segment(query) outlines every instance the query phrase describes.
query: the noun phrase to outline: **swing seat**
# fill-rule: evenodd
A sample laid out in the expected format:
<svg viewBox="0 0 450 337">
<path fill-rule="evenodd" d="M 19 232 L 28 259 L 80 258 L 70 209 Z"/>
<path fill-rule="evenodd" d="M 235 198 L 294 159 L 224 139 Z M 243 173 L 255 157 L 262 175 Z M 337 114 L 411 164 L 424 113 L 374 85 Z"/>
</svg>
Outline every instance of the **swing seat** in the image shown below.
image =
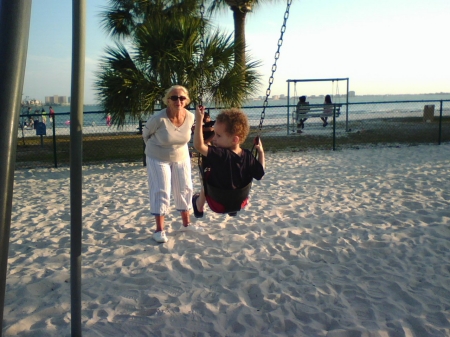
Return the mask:
<svg viewBox="0 0 450 337">
<path fill-rule="evenodd" d="M 201 178 L 206 200 L 210 209 L 216 213 L 234 215 L 244 207 L 247 205 L 248 198 L 252 185 L 252 181 L 244 187 L 237 189 L 225 189 L 210 185 L 207 181 L 205 170 L 208 168 L 204 166 L 202 156 L 199 154 L 198 161 L 198 167 L 200 171 Z"/>
<path fill-rule="evenodd" d="M 241 210 L 247 203 L 248 197 L 252 186 L 252 182 L 242 188 L 238 189 L 226 190 L 213 186 L 209 184 L 204 181 L 204 187 L 206 199 L 211 210 L 217 213 L 235 215 L 229 213 L 235 213 Z"/>
</svg>

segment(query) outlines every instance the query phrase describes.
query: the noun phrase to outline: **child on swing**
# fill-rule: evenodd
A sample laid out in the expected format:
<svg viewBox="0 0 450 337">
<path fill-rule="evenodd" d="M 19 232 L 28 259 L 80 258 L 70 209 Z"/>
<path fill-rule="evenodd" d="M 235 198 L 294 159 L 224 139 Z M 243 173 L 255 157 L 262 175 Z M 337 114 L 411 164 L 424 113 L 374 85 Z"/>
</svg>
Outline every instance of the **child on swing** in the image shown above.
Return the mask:
<svg viewBox="0 0 450 337">
<path fill-rule="evenodd" d="M 201 128 L 195 128 L 194 133 L 194 147 L 204 158 L 206 166 L 210 169 L 205 176 L 208 182 L 208 184 L 225 190 L 239 189 L 247 185 L 254 179 L 260 180 L 264 176 L 265 162 L 264 150 L 260 139 L 255 146 L 259 158 L 257 160 L 250 150 L 239 147 L 245 140 L 248 135 L 250 129 L 247 117 L 240 109 L 233 108 L 224 110 L 217 116 L 214 129 L 215 133 L 212 142 L 213 146 L 205 144 Z M 201 192 L 193 196 L 192 201 L 195 218 L 202 218 L 206 200 L 211 210 L 218 213 L 224 213 L 225 206 L 217 202 L 208 195 L 206 197 L 203 186 Z M 196 110 L 195 118 L 198 124 L 203 121 L 205 110 L 204 106 L 199 106 Z M 240 207 L 244 207 L 248 202 L 246 198 Z"/>
</svg>

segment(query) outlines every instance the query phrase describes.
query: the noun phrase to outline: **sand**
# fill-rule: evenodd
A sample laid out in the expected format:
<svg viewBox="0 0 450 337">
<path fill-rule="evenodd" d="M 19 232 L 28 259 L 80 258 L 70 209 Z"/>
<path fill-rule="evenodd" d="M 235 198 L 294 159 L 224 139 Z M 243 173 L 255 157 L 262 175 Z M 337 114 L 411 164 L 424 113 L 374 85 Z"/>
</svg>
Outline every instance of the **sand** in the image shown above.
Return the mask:
<svg viewBox="0 0 450 337">
<path fill-rule="evenodd" d="M 235 217 L 216 214 L 206 209 L 204 219 L 191 219 L 206 230 L 200 233 L 181 232 L 181 219 L 174 209 L 167 217 L 168 243 L 158 244 L 150 238 L 155 225 L 149 211 L 145 168 L 140 163 L 110 164 L 84 167 L 82 291 L 82 324 L 84 336 L 258 336 L 401 337 L 450 336 L 450 144 L 373 148 L 287 153 L 267 153 L 266 176 L 252 187 L 250 206 Z M 68 168 L 46 169 L 16 170 L 3 329 L 3 336 L 70 336 L 70 197 Z M 194 186 L 199 189 L 198 175 L 194 168 Z"/>
</svg>

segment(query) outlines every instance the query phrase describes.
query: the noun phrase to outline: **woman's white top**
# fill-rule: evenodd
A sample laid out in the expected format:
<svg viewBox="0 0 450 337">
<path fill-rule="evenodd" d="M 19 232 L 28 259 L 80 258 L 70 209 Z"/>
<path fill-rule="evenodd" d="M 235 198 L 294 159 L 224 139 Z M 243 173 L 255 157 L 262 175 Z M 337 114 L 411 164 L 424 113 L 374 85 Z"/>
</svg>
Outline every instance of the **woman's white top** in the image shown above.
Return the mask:
<svg viewBox="0 0 450 337">
<path fill-rule="evenodd" d="M 182 125 L 178 127 L 173 124 L 167 115 L 166 109 L 163 109 L 150 117 L 143 128 L 143 138 L 146 145 L 145 152 L 148 157 L 158 160 L 168 162 L 177 162 L 185 160 L 189 156 L 188 143 L 191 137 L 191 128 L 194 123 L 195 118 L 194 114 L 186 110 L 186 116 Z"/>
</svg>

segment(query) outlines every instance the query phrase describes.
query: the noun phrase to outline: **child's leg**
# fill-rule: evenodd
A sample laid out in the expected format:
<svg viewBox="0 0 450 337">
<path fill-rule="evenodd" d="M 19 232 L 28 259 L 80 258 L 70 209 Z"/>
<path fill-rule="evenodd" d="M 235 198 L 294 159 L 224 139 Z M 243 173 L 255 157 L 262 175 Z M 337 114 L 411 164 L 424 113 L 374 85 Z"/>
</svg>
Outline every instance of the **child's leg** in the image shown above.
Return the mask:
<svg viewBox="0 0 450 337">
<path fill-rule="evenodd" d="M 202 188 L 198 198 L 196 200 L 196 205 L 199 212 L 203 212 L 204 210 L 204 206 L 206 202 L 206 200 L 205 193 L 203 187 Z"/>
<path fill-rule="evenodd" d="M 203 216 L 203 211 L 204 205 L 206 201 L 205 194 L 202 186 L 201 192 L 196 194 L 192 197 L 192 203 L 194 214 L 196 218 L 202 218 Z"/>
</svg>

